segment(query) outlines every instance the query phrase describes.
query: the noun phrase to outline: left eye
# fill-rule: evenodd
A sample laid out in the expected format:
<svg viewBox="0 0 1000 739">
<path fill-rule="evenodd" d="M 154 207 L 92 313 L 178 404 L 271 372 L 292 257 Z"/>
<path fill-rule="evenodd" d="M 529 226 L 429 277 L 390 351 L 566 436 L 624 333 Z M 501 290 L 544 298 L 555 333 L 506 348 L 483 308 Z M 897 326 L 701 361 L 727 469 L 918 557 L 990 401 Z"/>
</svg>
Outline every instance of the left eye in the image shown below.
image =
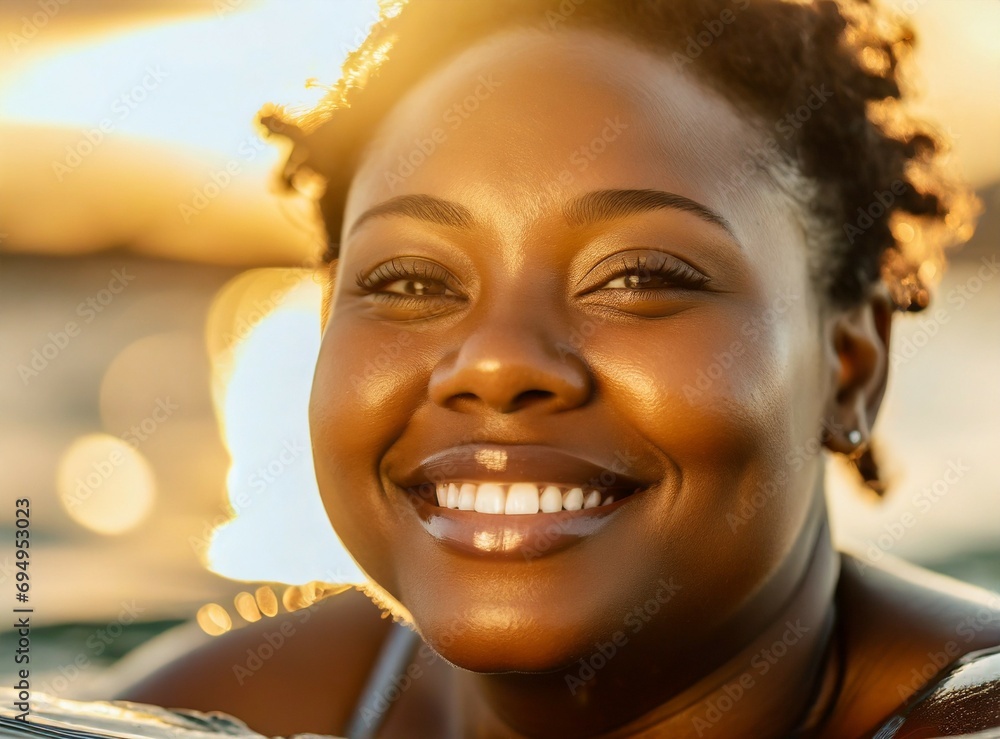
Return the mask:
<svg viewBox="0 0 1000 739">
<path fill-rule="evenodd" d="M 456 295 L 447 288 L 443 283 L 431 280 L 411 279 L 398 279 L 383 286 L 379 292 L 411 296 L 443 296 Z"/>
</svg>

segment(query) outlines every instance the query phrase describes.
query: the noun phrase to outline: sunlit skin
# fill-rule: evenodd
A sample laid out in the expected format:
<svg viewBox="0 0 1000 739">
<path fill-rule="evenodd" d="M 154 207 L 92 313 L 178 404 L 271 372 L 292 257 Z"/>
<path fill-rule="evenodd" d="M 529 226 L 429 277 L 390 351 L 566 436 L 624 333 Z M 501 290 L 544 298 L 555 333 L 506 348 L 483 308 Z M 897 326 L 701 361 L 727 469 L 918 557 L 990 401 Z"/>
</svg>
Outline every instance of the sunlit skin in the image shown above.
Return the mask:
<svg viewBox="0 0 1000 739">
<path fill-rule="evenodd" d="M 831 350 L 839 316 L 825 316 L 809 282 L 803 236 L 793 205 L 763 173 L 737 199 L 718 195 L 758 136 L 732 106 L 667 62 L 606 36 L 577 31 L 556 40 L 516 31 L 472 48 L 405 95 L 382 126 L 357 172 L 347 201 L 341 256 L 313 388 L 311 419 L 318 480 L 330 518 L 349 550 L 369 575 L 410 611 L 424 640 L 457 666 L 483 673 L 556 672 L 479 677 L 475 682 L 499 715 L 516 728 L 538 731 L 607 729 L 669 701 L 678 709 L 723 677 L 705 678 L 750 641 L 780 638 L 786 620 L 808 614 L 809 633 L 775 674 L 773 695 L 760 691 L 738 709 L 750 726 L 786 730 L 797 720 L 811 687 L 836 574 L 820 503 L 822 458 L 814 452 L 824 424 L 865 424 L 866 383 L 883 364 L 880 340 L 864 321 L 858 336 L 880 359 L 858 363 Z M 434 452 L 472 442 L 544 445 L 570 451 L 610 468 L 618 453 L 650 488 L 624 503 L 600 534 L 551 556 L 495 563 L 444 549 L 421 528 L 394 474 Z M 564 207 L 585 194 L 612 189 L 665 191 L 689 198 L 723 217 L 730 229 L 689 212 L 664 207 L 579 227 L 566 222 Z M 385 178 L 484 76 L 496 81 L 493 93 L 402 184 Z M 352 226 L 366 209 L 406 194 L 429 195 L 463 207 L 475 225 L 457 227 L 386 214 Z M 354 278 L 396 258 L 416 281 L 430 262 L 449 274 L 443 296 L 405 297 L 405 277 L 375 289 L 359 288 Z M 620 629 L 631 639 L 588 689 L 586 706 L 568 690 L 563 667 L 589 655 Z M 641 292 L 621 287 L 622 267 L 652 253 L 699 276 L 700 284 L 665 275 Z M 680 589 L 636 635 L 624 627 L 626 615 L 656 594 L 664 578 Z M 407 346 L 399 360 L 358 386 L 373 353 L 394 343 Z M 573 153 L 599 136 L 613 122 L 606 149 L 581 172 Z M 732 525 L 748 499 L 786 479 L 747 524 Z M 697 377 L 736 348 L 741 357 L 702 390 Z M 808 603 L 796 599 L 811 561 L 814 586 Z M 690 731 L 692 717 L 677 718 Z"/>
<path fill-rule="evenodd" d="M 817 736 L 842 739 L 868 733 L 898 708 L 902 687 L 955 632 L 955 625 L 988 602 L 975 592 L 958 593 L 919 574 L 884 572 L 832 549 L 823 496 L 823 448 L 846 454 L 870 437 L 887 379 L 891 307 L 881 288 L 854 309 L 835 309 L 810 283 L 806 212 L 762 169 L 735 194 L 719 191 L 769 129 L 671 61 L 609 35 L 576 29 L 552 35 L 510 30 L 475 44 L 402 95 L 359 161 L 346 204 L 339 262 L 332 264 L 330 301 L 309 413 L 317 477 L 330 521 L 353 556 L 385 596 L 405 608 L 424 641 L 447 661 L 420 658 L 423 675 L 394 705 L 384 736 L 560 736 L 779 737 L 824 712 L 839 676 L 844 686 Z M 641 491 L 616 502 L 595 532 L 563 547 L 505 558 L 465 553 L 428 535 L 409 487 L 420 481 L 419 464 L 431 455 L 475 443 L 515 453 L 526 445 L 561 451 L 641 482 Z M 331 599 L 303 635 L 238 690 L 227 671 L 268 627 L 255 625 L 225 637 L 127 694 L 132 699 L 231 711 L 263 732 L 342 731 L 386 630 L 369 601 L 355 594 Z M 567 681 L 618 632 L 627 638 L 582 687 Z M 443 116 L 485 80 L 491 84 L 475 112 L 452 127 Z M 402 178 L 398 163 L 443 128 L 425 162 Z M 1000 643 L 1000 612 L 961 651 Z M 502 528 L 502 516 L 456 510 L 454 518 Z M 659 595 L 654 614 L 629 617 Z M 595 200 L 620 208 L 596 218 Z M 787 646 L 779 660 L 769 656 L 779 641 Z"/>
</svg>

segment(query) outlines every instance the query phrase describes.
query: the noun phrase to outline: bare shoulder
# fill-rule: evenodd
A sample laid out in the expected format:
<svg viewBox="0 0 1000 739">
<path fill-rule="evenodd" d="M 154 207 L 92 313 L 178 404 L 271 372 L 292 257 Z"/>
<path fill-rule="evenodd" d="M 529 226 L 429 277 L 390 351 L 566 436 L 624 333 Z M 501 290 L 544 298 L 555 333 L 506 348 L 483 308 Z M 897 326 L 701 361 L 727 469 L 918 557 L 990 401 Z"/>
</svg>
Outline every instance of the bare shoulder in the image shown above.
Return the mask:
<svg viewBox="0 0 1000 739">
<path fill-rule="evenodd" d="M 286 735 L 302 732 L 329 734 L 343 730 L 391 624 L 362 592 L 350 588 L 309 608 L 266 619 L 226 634 L 178 658 L 120 693 L 116 698 L 177 708 L 224 711 L 245 721 L 252 729 L 267 735 Z"/>
<path fill-rule="evenodd" d="M 864 736 L 924 692 L 928 685 L 939 680 L 948 668 L 970 653 L 1000 645 L 1000 595 L 931 572 L 899 561 L 883 562 L 876 566 L 849 555 L 844 555 L 838 594 L 838 604 L 845 642 L 846 659 L 844 681 L 831 736 Z"/>
</svg>

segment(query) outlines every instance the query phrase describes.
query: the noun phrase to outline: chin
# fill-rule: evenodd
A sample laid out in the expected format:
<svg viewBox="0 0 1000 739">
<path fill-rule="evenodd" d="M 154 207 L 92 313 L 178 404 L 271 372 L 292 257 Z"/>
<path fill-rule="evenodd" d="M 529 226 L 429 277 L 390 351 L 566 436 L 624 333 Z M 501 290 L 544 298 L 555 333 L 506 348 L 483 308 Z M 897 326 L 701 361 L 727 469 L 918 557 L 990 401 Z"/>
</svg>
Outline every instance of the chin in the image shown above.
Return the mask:
<svg viewBox="0 0 1000 739">
<path fill-rule="evenodd" d="M 605 635 L 579 631 L 573 628 L 561 616 L 534 613 L 528 614 L 515 608 L 476 606 L 476 610 L 461 621 L 440 614 L 430 615 L 415 614 L 415 622 L 423 640 L 441 656 L 455 666 L 478 673 L 531 672 L 551 672 L 567 668 L 584 656 L 597 649 L 595 645 L 608 640 Z"/>
<path fill-rule="evenodd" d="M 477 673 L 487 674 L 508 673 L 547 673 L 565 669 L 572 665 L 580 656 L 565 653 L 565 644 L 558 651 L 542 650 L 534 640 L 503 637 L 488 639 L 475 638 L 452 641 L 445 645 L 425 635 L 425 641 L 443 658 L 454 666 Z"/>
</svg>

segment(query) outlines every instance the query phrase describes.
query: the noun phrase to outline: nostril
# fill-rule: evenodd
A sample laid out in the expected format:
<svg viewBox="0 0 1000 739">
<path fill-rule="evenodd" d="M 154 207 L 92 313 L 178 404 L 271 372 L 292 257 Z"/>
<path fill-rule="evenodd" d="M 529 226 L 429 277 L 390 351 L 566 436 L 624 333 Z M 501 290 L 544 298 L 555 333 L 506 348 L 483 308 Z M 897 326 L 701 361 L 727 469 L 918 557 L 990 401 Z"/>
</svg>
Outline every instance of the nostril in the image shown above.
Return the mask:
<svg viewBox="0 0 1000 739">
<path fill-rule="evenodd" d="M 541 390 L 524 391 L 505 401 L 495 399 L 490 404 L 502 413 L 514 412 L 551 401 L 557 395 L 552 392 Z M 483 401 L 476 393 L 465 392 L 456 394 L 449 399 L 448 406 L 453 410 L 469 409 L 473 405 Z"/>
<path fill-rule="evenodd" d="M 575 355 L 558 356 L 551 344 L 540 341 L 514 341 L 509 330 L 498 336 L 495 331 L 482 331 L 466 340 L 458 351 L 443 357 L 433 369 L 428 386 L 430 399 L 439 406 L 459 412 L 474 413 L 485 407 L 503 413 L 524 411 L 559 412 L 577 407 L 587 402 L 593 389 L 589 368 Z"/>
<path fill-rule="evenodd" d="M 460 406 L 470 403 L 474 403 L 480 400 L 478 396 L 474 393 L 469 392 L 455 393 L 449 400 L 450 404 Z"/>
<path fill-rule="evenodd" d="M 510 405 L 512 410 L 518 410 L 540 403 L 548 401 L 556 396 L 554 392 L 534 389 L 521 392 L 513 399 Z"/>
</svg>

